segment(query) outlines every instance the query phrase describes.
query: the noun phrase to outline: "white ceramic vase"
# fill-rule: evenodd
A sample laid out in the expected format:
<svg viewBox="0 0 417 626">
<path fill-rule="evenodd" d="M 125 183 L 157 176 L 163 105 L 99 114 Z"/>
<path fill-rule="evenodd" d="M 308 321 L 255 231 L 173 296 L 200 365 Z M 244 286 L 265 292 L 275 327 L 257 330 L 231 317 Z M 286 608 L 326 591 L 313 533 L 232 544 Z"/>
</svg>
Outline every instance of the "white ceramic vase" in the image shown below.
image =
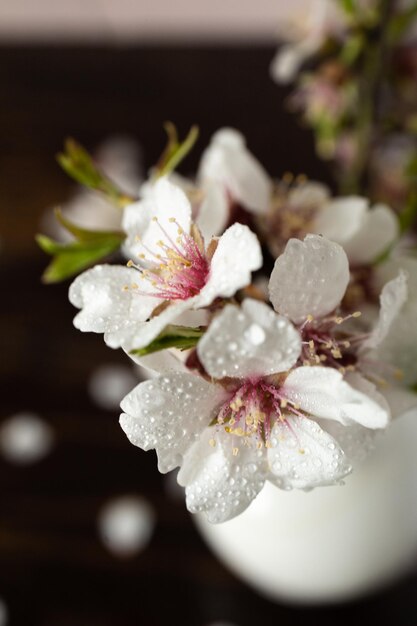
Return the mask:
<svg viewBox="0 0 417 626">
<path fill-rule="evenodd" d="M 268 483 L 258 497 L 244 513 L 231 521 L 218 525 L 209 524 L 203 516 L 197 516 L 197 524 L 202 534 L 215 553 L 234 573 L 270 599 L 295 603 L 329 603 L 349 600 L 382 587 L 410 569 L 417 556 L 417 415 L 410 413 L 394 423 L 379 442 L 377 448 L 360 467 L 347 477 L 345 485 L 319 488 L 307 493 L 298 491 L 284 492 Z"/>
</svg>

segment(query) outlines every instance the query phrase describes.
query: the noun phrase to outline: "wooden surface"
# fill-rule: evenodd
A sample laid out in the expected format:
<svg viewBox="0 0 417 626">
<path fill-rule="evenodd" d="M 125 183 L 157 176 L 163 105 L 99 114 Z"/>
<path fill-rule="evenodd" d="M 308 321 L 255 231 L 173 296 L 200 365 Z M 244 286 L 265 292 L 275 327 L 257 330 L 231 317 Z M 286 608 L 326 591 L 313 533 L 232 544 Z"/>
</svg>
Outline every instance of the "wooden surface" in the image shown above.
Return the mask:
<svg viewBox="0 0 417 626">
<path fill-rule="evenodd" d="M 103 411 L 94 406 L 85 390 L 88 377 L 100 363 L 126 363 L 126 357 L 105 347 L 101 337 L 77 332 L 72 325 L 73 310 L 67 299 L 67 285 L 44 287 L 39 280 L 46 259 L 32 241 L 44 209 L 67 199 L 73 187 L 56 165 L 53 157 L 68 134 L 76 137 L 90 148 L 114 131 L 132 134 L 142 145 L 147 167 L 156 160 L 164 140 L 160 123 L 171 118 L 184 133 L 193 122 L 200 123 L 202 140 L 182 171 L 192 170 L 209 135 L 221 125 L 234 125 L 246 134 L 250 146 L 274 176 L 290 170 L 326 177 L 326 168 L 315 161 L 311 140 L 282 109 L 285 93 L 270 82 L 267 69 L 273 48 L 91 49 L 0 49 L 0 227 L 1 331 L 0 335 L 1 417 L 24 410 L 36 411 L 51 424 L 57 437 L 51 454 L 33 466 L 20 468 L 0 459 L 0 594 L 9 608 L 11 625 L 33 626 L 204 626 L 216 621 L 231 622 L 237 626 L 264 625 L 387 623 L 415 626 L 417 622 L 417 575 L 412 575 L 377 596 L 349 605 L 332 608 L 296 609 L 269 603 L 235 578 L 209 553 L 182 504 L 168 496 L 164 479 L 158 474 L 153 452 L 144 453 L 130 445 L 118 425 L 118 411 Z M 121 560 L 109 554 L 100 541 L 96 528 L 98 510 L 112 497 L 134 492 L 147 498 L 155 508 L 158 521 L 149 547 L 132 560 Z"/>
</svg>

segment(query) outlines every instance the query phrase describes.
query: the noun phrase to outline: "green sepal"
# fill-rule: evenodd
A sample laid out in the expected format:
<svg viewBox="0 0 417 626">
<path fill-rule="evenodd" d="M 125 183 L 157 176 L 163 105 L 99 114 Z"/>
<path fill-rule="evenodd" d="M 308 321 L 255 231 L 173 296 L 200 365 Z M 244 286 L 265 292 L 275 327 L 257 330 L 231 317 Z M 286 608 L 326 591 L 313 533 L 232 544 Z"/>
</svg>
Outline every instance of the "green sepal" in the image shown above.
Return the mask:
<svg viewBox="0 0 417 626">
<path fill-rule="evenodd" d="M 50 284 L 62 281 L 73 276 L 119 249 L 122 240 L 119 235 L 115 233 L 105 237 L 82 241 L 78 240 L 67 243 L 59 243 L 42 234 L 36 235 L 36 241 L 42 250 L 53 257 L 51 262 L 43 273 L 42 278 L 43 282 Z"/>
<path fill-rule="evenodd" d="M 56 158 L 61 167 L 68 175 L 79 183 L 86 187 L 102 193 L 114 204 L 119 208 L 123 208 L 136 200 L 126 194 L 97 167 L 88 151 L 80 144 L 70 137 L 65 142 L 65 147 L 64 152 L 58 154 Z"/>
<path fill-rule="evenodd" d="M 201 327 L 187 327 L 175 325 L 167 325 L 163 331 L 147 346 L 139 349 L 134 349 L 129 352 L 132 356 L 142 357 L 152 353 L 171 348 L 176 348 L 180 350 L 186 350 L 196 346 L 200 338 L 204 335 L 205 329 Z"/>
<path fill-rule="evenodd" d="M 158 178 L 167 175 L 176 169 L 180 163 L 189 153 L 198 139 L 199 132 L 199 128 L 195 125 L 191 127 L 184 141 L 180 142 L 178 139 L 178 134 L 175 125 L 171 122 L 165 122 L 164 127 L 168 137 L 167 144 L 155 168 L 155 178 Z"/>
</svg>

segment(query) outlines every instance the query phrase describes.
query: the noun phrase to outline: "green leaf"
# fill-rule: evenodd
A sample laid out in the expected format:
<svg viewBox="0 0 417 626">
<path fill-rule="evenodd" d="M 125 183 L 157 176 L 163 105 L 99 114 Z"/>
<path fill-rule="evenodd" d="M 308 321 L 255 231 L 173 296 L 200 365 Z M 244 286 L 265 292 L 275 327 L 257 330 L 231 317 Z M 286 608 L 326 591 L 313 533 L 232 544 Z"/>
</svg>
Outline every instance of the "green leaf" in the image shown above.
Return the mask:
<svg viewBox="0 0 417 626">
<path fill-rule="evenodd" d="M 184 141 L 179 143 L 177 130 L 175 126 L 172 122 L 166 122 L 164 125 L 168 138 L 167 144 L 157 164 L 155 177 L 158 178 L 168 174 L 176 169 L 180 163 L 189 153 L 198 139 L 199 131 L 197 126 L 192 126 Z"/>
<path fill-rule="evenodd" d="M 123 208 L 136 200 L 126 194 L 97 167 L 88 151 L 80 144 L 70 137 L 65 143 L 65 150 L 57 155 L 57 160 L 60 165 L 68 175 L 79 183 L 91 189 L 101 192 L 114 204 L 119 208 Z"/>
<path fill-rule="evenodd" d="M 182 350 L 186 350 L 195 347 L 205 331 L 201 326 L 196 328 L 173 325 L 168 325 L 148 346 L 138 349 L 134 349 L 130 351 L 131 355 L 141 357 L 159 351 L 170 348 L 176 348 Z"/>
<path fill-rule="evenodd" d="M 342 62 L 346 65 L 350 66 L 355 63 L 363 49 L 366 44 L 366 41 L 362 33 L 359 32 L 348 37 L 340 52 L 340 58 Z"/>
<path fill-rule="evenodd" d="M 120 237 L 110 235 L 106 238 L 88 241 L 75 241 L 65 244 L 56 242 L 44 235 L 37 235 L 36 240 L 41 249 L 53 257 L 51 262 L 43 274 L 42 279 L 46 284 L 59 282 L 77 274 L 83 270 L 117 250 L 120 246 Z"/>
<path fill-rule="evenodd" d="M 414 20 L 417 15 L 417 3 L 415 3 L 410 7 L 400 13 L 395 14 L 391 17 L 387 26 L 387 36 L 388 40 L 391 45 L 395 43 L 405 34 L 407 30 L 412 24 Z"/>
<path fill-rule="evenodd" d="M 356 6 L 356 1 L 354 0 L 339 0 L 339 1 L 346 13 L 350 15 L 354 15 L 355 14 Z"/>
</svg>

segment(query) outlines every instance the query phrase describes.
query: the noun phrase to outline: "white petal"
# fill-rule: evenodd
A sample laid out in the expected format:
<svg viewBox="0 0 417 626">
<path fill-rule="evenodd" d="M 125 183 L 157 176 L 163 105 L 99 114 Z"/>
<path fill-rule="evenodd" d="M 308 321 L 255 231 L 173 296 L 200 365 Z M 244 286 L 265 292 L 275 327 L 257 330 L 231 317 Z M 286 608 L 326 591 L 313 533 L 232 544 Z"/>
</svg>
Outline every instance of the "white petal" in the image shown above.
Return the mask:
<svg viewBox="0 0 417 626">
<path fill-rule="evenodd" d="M 181 464 L 183 456 L 187 450 L 200 435 L 216 414 L 216 410 L 225 398 L 223 389 L 191 374 L 176 372 L 168 375 L 140 383 L 121 403 L 123 413 L 120 418 L 121 427 L 133 444 L 147 450 L 155 448 L 157 452 L 159 470 L 164 473 Z"/>
<path fill-rule="evenodd" d="M 325 205 L 317 215 L 313 227 L 314 231 L 342 245 L 351 263 L 355 265 L 362 265 L 371 263 L 391 245 L 399 235 L 398 219 L 393 211 L 385 205 L 377 205 L 370 210 L 368 199 L 356 196 L 334 199 Z"/>
<path fill-rule="evenodd" d="M 244 137 L 234 129 L 225 128 L 218 131 L 213 137 L 209 146 L 202 155 L 198 177 L 204 187 L 205 181 L 216 181 L 222 184 L 234 199 L 247 209 L 255 213 L 264 213 L 268 210 L 272 189 L 272 184 L 268 175 L 260 163 L 249 151 L 246 147 Z"/>
<path fill-rule="evenodd" d="M 320 234 L 329 239 L 343 246 L 361 231 L 370 202 L 366 199 L 358 196 L 348 196 L 341 198 L 337 198 L 327 203 L 318 213 L 314 222 L 313 229 L 315 233 Z"/>
<path fill-rule="evenodd" d="M 380 428 L 386 428 L 389 424 L 391 417 L 391 413 L 389 405 L 384 396 L 377 388 L 375 384 L 356 371 L 350 372 L 350 371 L 345 374 L 344 380 L 355 392 L 363 395 L 362 402 L 359 397 L 357 402 L 352 399 L 348 401 L 353 403 L 350 409 L 344 406 L 343 411 L 352 417 L 353 421 L 371 429 Z"/>
<path fill-rule="evenodd" d="M 265 480 L 265 460 L 257 455 L 257 450 L 241 446 L 237 456 L 233 456 L 232 450 L 235 438 L 221 430 L 217 431 L 212 427 L 206 429 L 199 441 L 194 444 L 185 455 L 183 464 L 178 475 L 179 484 L 186 487 L 186 501 L 188 510 L 192 513 L 205 513 L 209 522 L 214 523 L 221 523 L 236 516 L 246 509 L 262 488 Z M 216 443 L 214 447 L 209 443 L 212 438 Z"/>
<path fill-rule="evenodd" d="M 315 51 L 319 45 L 310 45 L 310 41 L 306 42 L 301 42 L 297 44 L 284 44 L 278 51 L 270 65 L 270 71 L 272 79 L 281 84 L 286 84 L 291 82 L 294 80 L 302 65 Z"/>
<path fill-rule="evenodd" d="M 81 309 L 74 319 L 74 326 L 84 332 L 102 332 L 109 336 L 111 347 L 119 347 L 123 339 L 131 335 L 137 325 L 148 318 L 151 313 L 161 300 L 157 298 L 137 294 L 134 289 L 123 290 L 124 286 L 137 282 L 138 273 L 134 269 L 121 266 L 97 265 L 76 278 L 69 288 L 69 300 L 75 306 Z"/>
<path fill-rule="evenodd" d="M 385 378 L 390 378 L 389 366 L 395 370 L 401 370 L 402 375 L 401 382 L 405 385 L 414 385 L 417 381 L 417 335 L 415 331 L 417 316 L 417 260 L 413 258 L 402 258 L 387 262 L 376 269 L 375 276 L 376 282 L 383 283 L 386 279 L 395 277 L 402 268 L 407 272 L 408 299 L 391 325 L 389 332 L 377 349 L 372 357 L 379 363 L 385 363 L 389 365 L 386 371 L 381 370 L 381 375 Z M 390 372 L 395 375 L 396 371 Z"/>
<path fill-rule="evenodd" d="M 178 236 L 178 225 L 188 234 L 191 223 L 191 205 L 182 189 L 164 177 L 149 186 L 142 201 L 132 204 L 125 208 L 123 218 L 123 227 L 127 235 L 124 247 L 125 254 L 130 256 L 137 260 L 138 255 L 144 255 L 146 261 L 150 263 L 155 262 L 155 255 L 161 251 L 158 242 L 162 241 L 172 247 Z M 141 241 L 136 241 L 139 236 Z M 175 218 L 175 223 L 171 220 Z"/>
<path fill-rule="evenodd" d="M 192 306 L 194 299 L 190 299 L 171 303 L 159 314 L 147 321 L 136 325 L 134 331 L 125 337 L 121 341 L 122 348 L 126 351 L 143 348 L 149 345 L 164 329 L 169 324 L 174 323 L 179 321 L 180 316 Z M 107 334 L 105 338 L 107 343 Z"/>
<path fill-rule="evenodd" d="M 353 466 L 354 470 L 363 462 L 376 447 L 381 438 L 385 435 L 386 430 L 366 428 L 358 424 L 344 425 L 337 422 L 328 420 L 318 420 L 320 427 L 324 429 L 338 444 L 344 453 L 346 461 L 349 465 Z"/>
<path fill-rule="evenodd" d="M 196 221 L 205 241 L 209 242 L 213 236 L 218 236 L 223 232 L 229 220 L 230 214 L 230 205 L 228 196 L 224 186 L 217 183 L 208 181 L 205 185 L 204 190 L 204 197 L 198 209 Z"/>
<path fill-rule="evenodd" d="M 358 423 L 369 428 L 382 428 L 386 426 L 389 420 L 389 412 L 383 400 L 378 396 L 378 401 L 370 396 L 371 385 L 364 391 L 360 383 L 364 380 L 360 377 L 355 378 L 355 388 L 346 382 L 340 372 L 329 367 L 315 366 L 312 367 L 299 367 L 291 372 L 284 383 L 283 390 L 285 397 L 294 402 L 304 411 L 316 417 L 335 420 L 343 424 Z"/>
<path fill-rule="evenodd" d="M 241 309 L 233 305 L 227 305 L 223 310 L 212 322 L 208 330 L 199 342 L 197 349 L 198 355 L 208 374 L 214 378 L 235 377 L 266 376 L 271 374 L 285 371 L 294 365 L 301 351 L 301 339 L 299 333 L 285 317 L 277 315 L 272 309 L 265 304 L 251 299 L 244 299 Z"/>
<path fill-rule="evenodd" d="M 138 365 L 143 368 L 147 375 L 146 377 L 153 373 L 163 374 L 175 371 L 189 372 L 183 360 L 179 358 L 175 351 L 171 350 L 163 350 L 141 357 L 133 355 L 127 352 L 128 356 Z"/>
<path fill-rule="evenodd" d="M 290 206 L 298 208 L 310 207 L 319 208 L 323 206 L 329 200 L 329 189 L 321 183 L 314 181 L 308 181 L 290 190 L 288 194 L 288 202 Z"/>
<path fill-rule="evenodd" d="M 344 248 L 349 258 L 350 262 L 356 265 L 362 265 L 371 263 L 387 250 L 399 236 L 399 224 L 398 219 L 394 212 L 388 207 L 384 205 L 377 205 L 366 213 L 362 227 L 355 236 L 344 244 Z"/>
<path fill-rule="evenodd" d="M 344 294 L 349 281 L 349 269 L 348 260 L 343 249 L 337 244 L 317 235 L 307 235 L 303 242 L 293 238 L 289 240 L 283 254 L 278 257 L 271 275 L 269 286 L 270 298 L 276 311 L 287 316 L 296 323 L 300 323 L 309 315 L 320 317 L 334 310 L 340 302 Z"/>
<path fill-rule="evenodd" d="M 407 287 L 407 275 L 401 270 L 400 274 L 394 279 L 385 284 L 380 295 L 380 309 L 379 318 L 368 339 L 363 344 L 363 349 L 376 348 L 385 339 L 389 332 L 391 327 L 407 299 L 408 292 Z"/>
<path fill-rule="evenodd" d="M 281 488 L 286 489 L 296 488 L 301 489 L 309 489 L 321 485 L 331 485 L 337 483 L 351 471 L 351 467 L 346 459 L 343 451 L 335 440 L 314 421 L 308 418 L 300 417 L 290 417 L 285 422 L 277 421 L 272 430 L 271 439 L 273 447 L 269 448 L 267 453 L 271 474 L 268 479 Z"/>
<path fill-rule="evenodd" d="M 262 254 L 259 242 L 255 234 L 246 226 L 239 223 L 235 223 L 225 231 L 219 240 L 211 262 L 208 281 L 196 298 L 195 308 L 207 306 L 213 302 L 216 297 L 231 297 L 240 289 L 250 284 L 252 272 L 260 268 L 262 264 Z"/>
</svg>

